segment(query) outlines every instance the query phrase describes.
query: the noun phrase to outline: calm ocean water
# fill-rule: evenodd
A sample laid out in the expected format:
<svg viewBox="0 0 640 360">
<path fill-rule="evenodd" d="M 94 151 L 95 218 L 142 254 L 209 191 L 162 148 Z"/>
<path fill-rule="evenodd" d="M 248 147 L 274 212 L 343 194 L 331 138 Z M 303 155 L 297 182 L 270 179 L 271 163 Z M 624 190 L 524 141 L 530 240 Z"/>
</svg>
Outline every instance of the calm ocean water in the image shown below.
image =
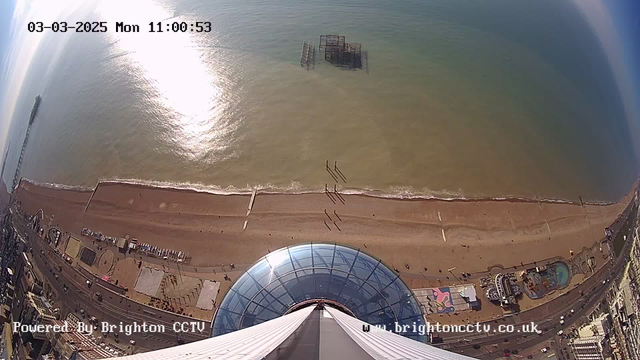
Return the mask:
<svg viewBox="0 0 640 360">
<path fill-rule="evenodd" d="M 615 200 L 628 190 L 638 171 L 619 96 L 603 53 L 589 27 L 566 0 L 533 1 L 415 0 L 402 1 L 264 0 L 131 1 L 126 10 L 112 2 L 85 5 L 63 21 L 109 20 L 110 32 L 103 34 L 48 34 L 32 67 L 18 105 L 11 133 L 12 151 L 6 169 L 13 172 L 34 96 L 41 93 L 43 98 L 26 153 L 21 175 L 39 181 L 92 187 L 98 179 L 134 179 L 219 186 L 224 189 L 255 187 L 289 190 L 321 189 L 334 182 L 325 170 L 325 160 L 336 161 L 349 180 L 344 187 L 382 190 L 386 193 L 450 197 L 539 197 L 568 199 Z M 319 60 L 315 70 L 302 70 L 298 63 L 303 39 L 318 43 L 320 34 L 341 33 L 351 42 L 361 42 L 369 55 L 368 71 L 342 71 Z M 211 34 L 148 34 L 149 21 L 211 21 Z M 143 34 L 115 34 L 115 20 L 141 24 Z"/>
</svg>

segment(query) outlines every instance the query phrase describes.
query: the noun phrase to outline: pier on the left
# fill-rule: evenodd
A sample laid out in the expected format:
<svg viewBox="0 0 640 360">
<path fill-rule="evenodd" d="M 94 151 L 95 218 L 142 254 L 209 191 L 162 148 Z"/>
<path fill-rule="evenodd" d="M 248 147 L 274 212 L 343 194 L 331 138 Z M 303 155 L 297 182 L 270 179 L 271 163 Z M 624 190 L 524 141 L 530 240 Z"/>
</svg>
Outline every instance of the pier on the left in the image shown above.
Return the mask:
<svg viewBox="0 0 640 360">
<path fill-rule="evenodd" d="M 11 191 L 12 192 L 18 184 L 20 177 L 20 171 L 22 162 L 26 148 L 31 128 L 36 116 L 39 105 L 41 101 L 41 96 L 38 95 L 35 99 L 35 102 L 33 106 L 29 120 L 29 122 L 23 143 L 14 176 L 12 184 Z"/>
</svg>

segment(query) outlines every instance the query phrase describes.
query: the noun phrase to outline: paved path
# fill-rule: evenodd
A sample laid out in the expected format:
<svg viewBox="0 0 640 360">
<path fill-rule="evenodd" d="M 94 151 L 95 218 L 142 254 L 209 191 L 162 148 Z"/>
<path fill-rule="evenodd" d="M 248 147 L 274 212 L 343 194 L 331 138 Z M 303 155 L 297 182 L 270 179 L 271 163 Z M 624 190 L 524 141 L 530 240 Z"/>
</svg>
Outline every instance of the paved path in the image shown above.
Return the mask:
<svg viewBox="0 0 640 360">
<path fill-rule="evenodd" d="M 489 335 L 483 334 L 452 334 L 446 339 L 446 343 L 440 347 L 456 352 L 482 359 L 494 359 L 499 357 L 503 354 L 505 349 L 520 351 L 537 345 L 550 339 L 560 342 L 564 339 L 556 334 L 561 329 L 568 329 L 600 305 L 610 287 L 623 272 L 631 248 L 632 238 L 629 233 L 626 242 L 620 256 L 614 259 L 610 259 L 600 270 L 570 291 L 555 299 L 532 309 L 521 313 L 516 316 L 487 322 L 495 327 L 501 324 L 514 324 L 516 330 L 527 324 L 533 322 L 539 325 L 539 329 L 544 331 L 542 335 L 517 333 Z M 629 206 L 612 227 L 614 239 L 619 232 L 630 228 L 630 234 L 637 225 L 637 219 L 628 218 L 631 212 Z M 565 323 L 561 326 L 559 321 L 561 315 L 565 315 Z M 479 345 L 480 349 L 472 348 Z M 572 315 L 571 309 L 575 311 Z"/>
<path fill-rule="evenodd" d="M 164 325 L 166 332 L 150 334 L 135 334 L 125 340 L 127 344 L 129 339 L 135 340 L 138 346 L 147 349 L 156 349 L 176 345 L 179 341 L 190 342 L 208 338 L 210 323 L 204 322 L 205 328 L 203 334 L 189 333 L 178 334 L 173 331 L 173 323 L 197 321 L 195 319 L 167 312 L 135 302 L 107 288 L 95 283 L 89 288 L 86 283 L 87 279 L 84 275 L 64 261 L 61 256 L 54 252 L 32 229 L 28 228 L 24 222 L 19 219 L 13 222 L 15 227 L 26 240 L 33 250 L 33 259 L 35 264 L 45 276 L 45 280 L 50 283 L 61 301 L 61 314 L 74 313 L 80 317 L 80 309 L 85 309 L 85 316 L 95 316 L 101 321 L 106 321 L 112 324 L 121 324 L 128 325 L 134 322 L 160 325 Z M 103 295 L 103 302 L 97 301 L 93 295 L 98 291 Z M 63 284 L 67 284 L 68 290 L 64 291 Z M 54 279 L 56 274 L 60 275 L 58 279 Z"/>
</svg>

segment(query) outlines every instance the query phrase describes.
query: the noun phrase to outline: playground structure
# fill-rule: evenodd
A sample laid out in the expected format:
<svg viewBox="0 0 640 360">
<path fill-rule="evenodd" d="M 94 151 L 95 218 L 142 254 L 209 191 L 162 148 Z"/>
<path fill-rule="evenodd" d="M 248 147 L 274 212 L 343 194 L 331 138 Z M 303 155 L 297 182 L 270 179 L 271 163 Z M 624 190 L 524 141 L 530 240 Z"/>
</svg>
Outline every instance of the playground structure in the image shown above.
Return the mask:
<svg viewBox="0 0 640 360">
<path fill-rule="evenodd" d="M 517 303 L 517 298 L 522 295 L 522 290 L 517 281 L 515 274 L 511 273 L 498 273 L 497 275 L 488 277 L 481 279 L 481 282 L 485 288 L 485 295 L 490 301 L 497 302 L 504 308 L 511 307 Z"/>
<path fill-rule="evenodd" d="M 561 289 L 567 286 L 571 279 L 571 273 L 567 264 L 563 262 L 557 262 L 548 266 L 548 268 L 529 271 L 523 274 L 523 288 L 528 297 L 532 299 L 539 299 L 556 290 Z"/>
<path fill-rule="evenodd" d="M 426 315 L 437 314 L 450 314 L 457 313 L 468 310 L 476 310 L 480 309 L 480 303 L 478 300 L 474 284 L 463 284 L 461 285 L 455 285 L 437 288 L 429 288 L 413 289 L 416 298 L 423 308 Z"/>
</svg>

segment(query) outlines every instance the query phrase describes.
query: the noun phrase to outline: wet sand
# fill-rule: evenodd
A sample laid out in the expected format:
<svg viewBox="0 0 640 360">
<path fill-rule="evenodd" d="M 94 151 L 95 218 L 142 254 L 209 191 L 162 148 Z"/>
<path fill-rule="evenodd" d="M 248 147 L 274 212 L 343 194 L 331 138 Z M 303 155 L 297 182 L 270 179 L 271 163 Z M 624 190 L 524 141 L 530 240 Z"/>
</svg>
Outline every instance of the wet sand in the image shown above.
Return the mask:
<svg viewBox="0 0 640 360">
<path fill-rule="evenodd" d="M 45 212 L 45 224 L 59 225 L 66 231 L 78 234 L 84 226 L 111 236 L 129 235 L 149 244 L 188 252 L 192 257 L 191 266 L 212 266 L 222 264 L 248 265 L 279 247 L 306 242 L 333 242 L 359 248 L 381 259 L 391 266 L 409 272 L 435 274 L 455 266 L 459 272 L 483 272 L 495 265 L 512 266 L 559 256 L 569 258 L 571 249 L 576 253 L 602 239 L 605 227 L 613 223 L 631 200 L 631 193 L 615 204 L 582 206 L 578 204 L 509 200 L 407 200 L 378 198 L 361 195 L 341 195 L 345 202 L 333 203 L 326 194 L 257 194 L 250 216 L 246 216 L 251 195 L 221 195 L 179 189 L 159 188 L 142 185 L 103 183 L 98 186 L 86 212 L 85 207 L 92 191 L 63 190 L 34 185 L 23 181 L 17 198 L 27 213 L 34 213 L 41 207 Z M 242 229 L 247 218 L 247 230 Z"/>
</svg>

